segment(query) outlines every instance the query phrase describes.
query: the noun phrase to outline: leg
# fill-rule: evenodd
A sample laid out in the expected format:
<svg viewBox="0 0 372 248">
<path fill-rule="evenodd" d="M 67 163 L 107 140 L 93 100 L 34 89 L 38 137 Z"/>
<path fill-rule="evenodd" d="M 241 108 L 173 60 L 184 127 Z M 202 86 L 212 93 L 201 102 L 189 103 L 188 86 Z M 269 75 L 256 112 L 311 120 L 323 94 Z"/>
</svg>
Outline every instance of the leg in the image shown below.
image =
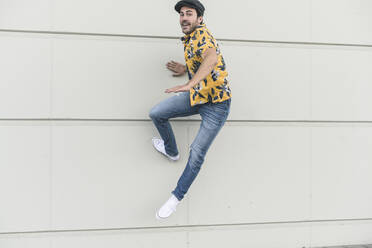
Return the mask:
<svg viewBox="0 0 372 248">
<path fill-rule="evenodd" d="M 149 113 L 149 117 L 151 118 L 164 142 L 165 149 L 167 154 L 171 156 L 177 156 L 178 152 L 177 146 L 174 134 L 171 126 L 168 120 L 171 118 L 185 116 L 193 115 L 198 113 L 198 107 L 191 107 L 190 105 L 189 92 L 183 92 L 178 95 L 175 95 L 169 98 L 164 100 L 158 104 L 153 107 Z"/>
<path fill-rule="evenodd" d="M 183 173 L 178 181 L 176 189 L 172 192 L 178 200 L 182 200 L 184 196 L 187 192 L 192 183 L 198 174 L 202 165 L 204 161 L 204 158 L 211 144 L 224 124 L 227 118 L 230 111 L 230 106 L 231 98 L 221 103 L 213 104 L 209 103 L 203 104 L 199 111 L 201 115 L 202 119 L 201 125 L 197 135 L 190 148 L 190 152 L 187 164 L 185 169 Z"/>
</svg>

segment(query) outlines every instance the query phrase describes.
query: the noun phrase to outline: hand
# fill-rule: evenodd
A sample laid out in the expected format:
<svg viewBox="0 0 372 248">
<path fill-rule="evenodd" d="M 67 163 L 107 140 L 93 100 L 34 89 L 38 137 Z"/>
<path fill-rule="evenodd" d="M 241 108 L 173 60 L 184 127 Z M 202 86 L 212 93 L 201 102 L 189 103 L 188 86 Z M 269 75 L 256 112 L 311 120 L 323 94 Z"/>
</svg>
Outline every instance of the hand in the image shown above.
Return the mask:
<svg viewBox="0 0 372 248">
<path fill-rule="evenodd" d="M 173 61 L 168 62 L 166 65 L 167 68 L 173 72 L 174 72 L 173 76 L 180 76 L 186 73 L 186 66 L 180 63 L 176 62 L 172 60 Z"/>
<path fill-rule="evenodd" d="M 186 92 L 190 90 L 192 88 L 187 84 L 183 85 L 179 85 L 172 88 L 168 89 L 165 90 L 165 93 L 169 93 L 174 92 L 174 93 L 181 92 Z"/>
</svg>

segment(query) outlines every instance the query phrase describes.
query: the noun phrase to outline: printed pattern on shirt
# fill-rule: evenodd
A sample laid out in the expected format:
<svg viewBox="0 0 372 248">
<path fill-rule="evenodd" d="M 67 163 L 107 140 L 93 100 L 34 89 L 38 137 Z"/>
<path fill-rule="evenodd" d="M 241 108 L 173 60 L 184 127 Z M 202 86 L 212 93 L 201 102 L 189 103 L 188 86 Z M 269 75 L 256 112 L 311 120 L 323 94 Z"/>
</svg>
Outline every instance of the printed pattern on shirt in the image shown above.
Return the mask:
<svg viewBox="0 0 372 248">
<path fill-rule="evenodd" d="M 226 69 L 226 65 L 217 42 L 206 27 L 205 24 L 201 24 L 190 34 L 181 38 L 184 44 L 184 51 L 187 73 L 190 80 L 198 70 L 203 61 L 202 54 L 204 54 L 207 48 L 215 48 L 217 53 L 218 61 L 216 66 L 206 78 L 190 89 L 190 98 L 191 106 L 198 104 L 203 104 L 210 101 L 214 103 L 217 102 L 221 102 L 231 98 L 231 90 L 227 79 L 228 73 Z"/>
</svg>

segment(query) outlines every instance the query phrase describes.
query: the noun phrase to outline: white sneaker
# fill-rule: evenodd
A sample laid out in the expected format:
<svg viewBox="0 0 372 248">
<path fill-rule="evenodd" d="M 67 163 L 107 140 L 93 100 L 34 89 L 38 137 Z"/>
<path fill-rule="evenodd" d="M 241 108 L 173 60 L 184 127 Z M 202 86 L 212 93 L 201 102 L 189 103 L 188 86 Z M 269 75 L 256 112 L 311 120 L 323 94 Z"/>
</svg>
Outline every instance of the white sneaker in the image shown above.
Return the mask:
<svg viewBox="0 0 372 248">
<path fill-rule="evenodd" d="M 172 195 L 162 207 L 158 210 L 156 214 L 156 218 L 159 220 L 164 219 L 168 217 L 174 212 L 176 211 L 176 208 L 180 201 L 172 194 Z"/>
<path fill-rule="evenodd" d="M 171 156 L 167 154 L 165 150 L 164 142 L 161 138 L 157 138 L 156 137 L 152 138 L 152 143 L 156 150 L 158 151 L 170 159 L 170 160 L 175 161 L 179 160 L 180 156 L 179 154 L 175 156 Z"/>
</svg>

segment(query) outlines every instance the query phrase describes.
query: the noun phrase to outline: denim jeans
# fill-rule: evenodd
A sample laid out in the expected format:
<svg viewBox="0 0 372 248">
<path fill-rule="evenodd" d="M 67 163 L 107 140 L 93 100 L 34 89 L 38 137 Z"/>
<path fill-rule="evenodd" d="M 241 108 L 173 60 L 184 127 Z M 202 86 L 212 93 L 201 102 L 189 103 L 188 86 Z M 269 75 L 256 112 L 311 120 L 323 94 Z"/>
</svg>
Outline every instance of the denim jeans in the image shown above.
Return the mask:
<svg viewBox="0 0 372 248">
<path fill-rule="evenodd" d="M 198 132 L 193 142 L 190 147 L 190 151 L 187 164 L 181 176 L 178 181 L 176 188 L 171 192 L 176 196 L 178 200 L 182 200 L 187 192 L 192 183 L 198 174 L 207 152 L 211 144 L 224 124 L 230 112 L 231 98 L 222 102 L 216 103 L 207 102 L 209 103 L 190 106 L 190 92 L 182 92 L 162 101 L 151 109 L 149 115 L 156 127 L 160 135 L 164 142 L 166 153 L 171 156 L 176 156 L 178 152 L 176 141 L 172 128 L 169 122 L 170 118 L 189 116 L 191 115 L 200 114 L 202 121 Z"/>
</svg>

